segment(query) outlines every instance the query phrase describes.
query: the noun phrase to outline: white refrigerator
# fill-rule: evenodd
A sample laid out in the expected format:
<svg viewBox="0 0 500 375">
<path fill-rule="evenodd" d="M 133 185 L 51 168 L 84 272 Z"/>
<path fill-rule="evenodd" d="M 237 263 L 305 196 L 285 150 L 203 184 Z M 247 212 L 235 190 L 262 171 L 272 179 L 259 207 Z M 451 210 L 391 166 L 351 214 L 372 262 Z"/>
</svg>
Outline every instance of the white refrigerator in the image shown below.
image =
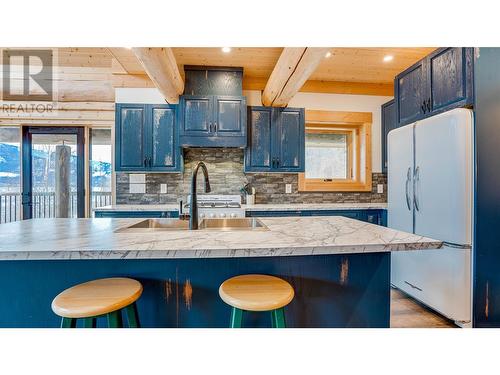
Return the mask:
<svg viewBox="0 0 500 375">
<path fill-rule="evenodd" d="M 471 326 L 472 275 L 473 175 L 474 171 L 473 154 L 473 111 L 466 109 L 456 109 L 392 130 L 388 135 L 388 226 L 393 228 L 445 241 L 445 246 L 441 249 L 435 250 L 400 252 L 393 252 L 391 256 L 391 284 L 462 326 Z"/>
</svg>

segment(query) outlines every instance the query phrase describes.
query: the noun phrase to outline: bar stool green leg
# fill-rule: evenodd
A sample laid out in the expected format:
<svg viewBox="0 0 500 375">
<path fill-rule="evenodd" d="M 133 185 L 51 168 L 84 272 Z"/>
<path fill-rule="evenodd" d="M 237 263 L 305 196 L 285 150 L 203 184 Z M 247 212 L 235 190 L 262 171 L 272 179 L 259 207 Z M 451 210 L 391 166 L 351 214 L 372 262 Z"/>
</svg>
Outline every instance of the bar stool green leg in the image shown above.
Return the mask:
<svg viewBox="0 0 500 375">
<path fill-rule="evenodd" d="M 63 317 L 61 321 L 61 328 L 76 328 L 77 319 L 73 318 L 67 318 Z"/>
<path fill-rule="evenodd" d="M 94 317 L 84 318 L 84 328 L 96 328 L 96 318 Z"/>
<path fill-rule="evenodd" d="M 233 307 L 232 310 L 231 316 L 231 320 L 230 327 L 233 328 L 241 328 L 242 324 L 242 322 L 243 310 Z"/>
<path fill-rule="evenodd" d="M 122 310 L 116 310 L 118 311 L 114 311 L 107 314 L 108 328 L 122 328 L 123 326 L 121 311 Z"/>
<path fill-rule="evenodd" d="M 271 311 L 272 327 L 275 328 L 286 328 L 285 317 L 284 312 L 284 308 L 278 308 L 280 309 L 273 310 Z"/>
<path fill-rule="evenodd" d="M 140 328 L 140 323 L 138 318 L 137 307 L 135 303 L 132 303 L 132 304 L 126 307 L 125 309 L 127 318 L 128 326 L 130 328 Z"/>
</svg>

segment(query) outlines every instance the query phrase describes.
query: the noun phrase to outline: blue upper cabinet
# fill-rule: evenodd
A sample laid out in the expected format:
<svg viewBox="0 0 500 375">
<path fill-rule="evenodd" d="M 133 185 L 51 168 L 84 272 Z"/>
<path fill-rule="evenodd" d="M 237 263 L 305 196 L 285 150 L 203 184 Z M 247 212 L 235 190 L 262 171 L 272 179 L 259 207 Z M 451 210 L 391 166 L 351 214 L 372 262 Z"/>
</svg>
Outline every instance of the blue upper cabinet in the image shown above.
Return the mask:
<svg viewBox="0 0 500 375">
<path fill-rule="evenodd" d="M 206 137 L 211 135 L 213 126 L 212 121 L 213 103 L 212 96 L 200 96 L 191 95 L 185 96 L 181 99 L 182 122 L 181 120 L 181 137 Z"/>
<path fill-rule="evenodd" d="M 181 114 L 180 119 L 180 140 L 181 146 L 192 147 L 245 147 L 247 139 L 246 134 L 247 125 L 246 106 L 246 98 L 241 96 L 201 95 L 183 95 L 180 101 Z"/>
<path fill-rule="evenodd" d="M 115 149 L 115 167 L 116 171 L 126 170 L 131 171 L 142 170 L 146 165 L 145 137 L 147 136 L 146 131 L 146 110 L 144 105 L 140 104 L 116 104 L 115 111 L 115 138 L 116 142 Z"/>
<path fill-rule="evenodd" d="M 458 107 L 470 106 L 473 102 L 473 48 L 449 47 L 438 49 L 395 77 L 395 94 L 397 118 L 399 125 L 403 125 Z"/>
<path fill-rule="evenodd" d="M 116 104 L 115 133 L 115 170 L 125 172 L 180 172 L 182 168 L 182 157 L 178 139 L 177 105 L 163 104 L 154 105 L 144 104 L 121 104 Z"/>
<path fill-rule="evenodd" d="M 395 80 L 395 97 L 398 97 L 397 105 L 398 123 L 409 123 L 415 121 L 422 116 L 425 112 L 423 105 L 426 94 L 426 65 L 424 60 L 422 60 L 398 75 Z"/>
<path fill-rule="evenodd" d="M 273 109 L 270 107 L 250 107 L 249 105 L 247 117 L 249 121 L 248 132 L 248 145 L 245 151 L 245 172 L 270 172 L 274 166 L 271 162 L 272 154 L 272 149 L 273 139 L 272 135 L 273 127 Z"/>
<path fill-rule="evenodd" d="M 389 132 L 399 126 L 397 121 L 395 100 L 394 99 L 382 105 L 381 109 L 382 119 L 382 132 L 381 136 L 382 156 L 382 172 L 387 174 L 387 137 Z"/>
<path fill-rule="evenodd" d="M 304 158 L 305 152 L 305 130 L 304 109 L 292 108 L 277 108 L 276 148 L 276 152 L 274 153 L 276 157 L 275 168 L 284 172 L 304 172 L 305 164 Z"/>
<path fill-rule="evenodd" d="M 472 104 L 473 98 L 472 76 L 473 70 L 473 48 L 456 48 L 444 48 L 437 50 L 428 57 L 429 70 L 428 68 L 428 81 L 430 85 L 429 95 L 430 111 L 433 112 L 445 110 L 448 108 Z"/>
<path fill-rule="evenodd" d="M 292 108 L 248 107 L 249 128 L 248 135 L 248 146 L 245 151 L 245 172 L 303 172 L 305 165 L 304 159 L 305 151 L 305 124 L 304 109 Z"/>
<path fill-rule="evenodd" d="M 151 158 L 149 169 L 153 171 L 180 171 L 182 162 L 180 152 L 182 151 L 178 145 L 178 132 L 176 118 L 176 106 L 170 105 L 151 105 L 147 112 L 150 117 L 151 131 L 151 136 L 147 138 L 150 142 L 150 150 L 149 154 Z"/>
</svg>

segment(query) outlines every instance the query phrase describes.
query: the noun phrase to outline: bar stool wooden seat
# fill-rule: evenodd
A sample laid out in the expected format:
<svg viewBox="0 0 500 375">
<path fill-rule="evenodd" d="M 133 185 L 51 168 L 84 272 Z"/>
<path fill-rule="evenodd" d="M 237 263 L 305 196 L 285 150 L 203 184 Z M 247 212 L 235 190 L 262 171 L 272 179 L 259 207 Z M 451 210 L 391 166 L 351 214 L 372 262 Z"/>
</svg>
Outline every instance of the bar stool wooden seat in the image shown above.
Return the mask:
<svg viewBox="0 0 500 375">
<path fill-rule="evenodd" d="M 142 294 L 143 288 L 140 282 L 129 278 L 104 278 L 82 283 L 65 290 L 55 297 L 51 306 L 54 313 L 62 317 L 61 328 L 76 328 L 77 319 L 84 319 L 84 327 L 89 328 L 96 328 L 96 319 L 100 317 L 107 317 L 108 327 L 113 328 L 123 327 L 122 316 L 122 309 L 126 312 L 128 327 L 137 328 L 140 326 L 135 302 Z"/>
<path fill-rule="evenodd" d="M 222 300 L 232 307 L 231 321 L 230 325 L 233 329 L 241 327 L 243 314 L 244 311 L 258 311 L 256 312 L 271 311 L 272 326 L 275 328 L 282 328 L 286 327 L 284 312 L 284 307 L 290 303 L 294 296 L 294 291 L 291 285 L 283 279 L 274 276 L 255 274 L 244 275 L 236 276 L 225 281 L 220 285 L 219 294 Z"/>
</svg>

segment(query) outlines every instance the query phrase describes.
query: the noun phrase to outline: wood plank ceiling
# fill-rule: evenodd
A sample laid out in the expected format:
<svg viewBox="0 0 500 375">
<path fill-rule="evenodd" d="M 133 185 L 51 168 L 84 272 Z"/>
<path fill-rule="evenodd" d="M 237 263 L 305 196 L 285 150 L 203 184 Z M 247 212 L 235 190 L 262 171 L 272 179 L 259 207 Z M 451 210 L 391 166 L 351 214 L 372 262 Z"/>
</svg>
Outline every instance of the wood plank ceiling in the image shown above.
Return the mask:
<svg viewBox="0 0 500 375">
<path fill-rule="evenodd" d="M 331 57 L 323 59 L 300 91 L 364 94 L 391 94 L 394 76 L 433 50 L 435 48 L 331 48 Z M 80 102 L 89 101 L 114 102 L 114 87 L 154 87 L 140 63 L 135 59 L 132 50 L 124 48 L 58 48 L 58 75 L 59 87 L 63 89 L 59 96 L 59 101 Z M 182 75 L 184 65 L 238 66 L 244 68 L 244 89 L 252 89 L 263 90 L 284 48 L 232 48 L 229 53 L 223 53 L 220 47 L 212 48 L 171 48 Z M 388 55 L 394 56 L 392 61 L 384 62 L 383 58 Z"/>
</svg>

